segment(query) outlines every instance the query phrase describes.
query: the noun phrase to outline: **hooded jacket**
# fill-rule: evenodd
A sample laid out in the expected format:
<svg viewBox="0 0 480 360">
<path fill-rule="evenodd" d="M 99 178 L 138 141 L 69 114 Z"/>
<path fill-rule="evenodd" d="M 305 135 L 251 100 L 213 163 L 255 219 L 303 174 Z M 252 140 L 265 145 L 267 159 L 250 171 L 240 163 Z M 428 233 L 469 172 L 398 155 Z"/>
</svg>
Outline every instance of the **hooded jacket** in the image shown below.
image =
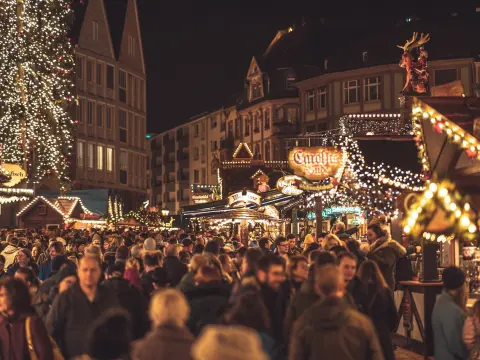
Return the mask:
<svg viewBox="0 0 480 360">
<path fill-rule="evenodd" d="M 318 302 L 305 313 L 300 318 L 294 325 L 289 350 L 289 360 L 312 360 L 316 359 L 329 360 L 384 360 L 375 329 L 370 320 L 364 315 L 353 309 L 341 298 L 333 296 Z"/>
<path fill-rule="evenodd" d="M 387 235 L 376 240 L 370 247 L 370 251 L 367 257 L 371 260 L 375 261 L 378 265 L 391 291 L 395 291 L 395 267 L 398 259 L 406 254 L 406 249 L 396 241 L 391 239 L 391 237 Z"/>
<path fill-rule="evenodd" d="M 19 247 L 8 244 L 6 247 L 1 253 L 5 258 L 4 270 L 5 269 L 6 271 L 8 267 L 14 263 L 17 254 L 20 249 Z"/>
</svg>

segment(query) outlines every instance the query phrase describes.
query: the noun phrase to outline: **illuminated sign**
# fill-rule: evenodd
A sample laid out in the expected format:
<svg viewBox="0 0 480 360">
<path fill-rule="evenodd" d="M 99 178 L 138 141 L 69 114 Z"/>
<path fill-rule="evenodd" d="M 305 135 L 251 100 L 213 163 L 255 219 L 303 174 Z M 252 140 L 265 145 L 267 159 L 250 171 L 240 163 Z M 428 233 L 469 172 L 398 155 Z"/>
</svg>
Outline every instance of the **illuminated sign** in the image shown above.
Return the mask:
<svg viewBox="0 0 480 360">
<path fill-rule="evenodd" d="M 332 206 L 334 207 L 325 208 L 322 212 L 322 216 L 324 217 L 328 217 L 334 215 L 346 213 L 351 213 L 356 214 L 358 215 L 362 213 L 362 209 L 359 207 L 338 206 Z"/>
<path fill-rule="evenodd" d="M 252 203 L 258 205 L 256 206 L 260 206 L 261 202 L 261 196 L 253 192 L 249 191 L 243 192 L 245 191 L 241 191 L 228 196 L 228 205 L 231 206 L 245 206 L 246 204 L 250 204 Z"/>
<path fill-rule="evenodd" d="M 306 216 L 307 220 L 308 220 L 312 221 L 316 219 L 316 215 L 315 212 L 309 211 L 311 212 L 308 212 Z"/>
<path fill-rule="evenodd" d="M 335 148 L 319 147 L 314 147 L 302 148 L 298 147 L 290 151 L 288 159 L 290 168 L 293 170 L 295 175 L 302 176 L 309 180 L 316 181 L 324 180 L 329 177 L 335 176 L 339 168 L 343 167 L 343 152 Z"/>
<path fill-rule="evenodd" d="M 303 190 L 299 189 L 299 185 L 302 181 L 303 180 L 299 177 L 295 175 L 286 175 L 288 176 L 281 177 L 277 182 L 276 186 L 278 190 L 282 193 L 286 195 L 294 196 L 298 196 L 302 194 Z"/>
<path fill-rule="evenodd" d="M 8 187 L 12 187 L 16 185 L 26 178 L 26 173 L 24 169 L 19 165 L 15 164 L 4 164 L 0 165 L 9 172 L 11 176 L 11 178 L 8 182 L 1 184 L 4 186 Z"/>
<path fill-rule="evenodd" d="M 194 203 L 196 204 L 207 203 L 207 202 L 211 201 L 211 194 L 192 194 L 191 196 Z"/>
</svg>

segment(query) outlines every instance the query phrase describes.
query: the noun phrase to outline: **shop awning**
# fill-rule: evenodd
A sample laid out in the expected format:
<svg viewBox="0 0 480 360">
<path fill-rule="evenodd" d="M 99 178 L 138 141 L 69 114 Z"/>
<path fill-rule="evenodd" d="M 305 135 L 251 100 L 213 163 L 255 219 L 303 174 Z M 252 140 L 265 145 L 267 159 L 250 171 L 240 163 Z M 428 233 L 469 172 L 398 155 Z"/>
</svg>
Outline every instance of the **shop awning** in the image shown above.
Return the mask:
<svg viewBox="0 0 480 360">
<path fill-rule="evenodd" d="M 230 219 L 235 220 L 240 220 L 263 221 L 279 221 L 279 220 L 255 210 L 247 208 L 230 208 L 229 211 L 211 216 L 205 218 L 208 220 L 221 220 L 225 219 L 226 220 Z"/>
</svg>

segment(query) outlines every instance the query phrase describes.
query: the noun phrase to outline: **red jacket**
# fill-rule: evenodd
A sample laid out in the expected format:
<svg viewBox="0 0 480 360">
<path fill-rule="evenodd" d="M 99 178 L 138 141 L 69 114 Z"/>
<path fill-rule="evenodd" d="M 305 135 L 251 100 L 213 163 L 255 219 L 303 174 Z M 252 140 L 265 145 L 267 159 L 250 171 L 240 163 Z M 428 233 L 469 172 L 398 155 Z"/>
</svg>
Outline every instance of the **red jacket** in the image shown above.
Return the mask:
<svg viewBox="0 0 480 360">
<path fill-rule="evenodd" d="M 25 322 L 27 314 L 23 314 L 12 319 L 8 319 L 0 315 L 0 349 L 1 359 L 6 360 L 19 360 L 30 359 L 30 357 L 27 345 Z M 32 315 L 30 323 L 33 345 L 37 356 L 39 360 L 49 360 L 53 359 L 53 352 L 50 340 L 44 324 L 36 315 Z"/>
</svg>

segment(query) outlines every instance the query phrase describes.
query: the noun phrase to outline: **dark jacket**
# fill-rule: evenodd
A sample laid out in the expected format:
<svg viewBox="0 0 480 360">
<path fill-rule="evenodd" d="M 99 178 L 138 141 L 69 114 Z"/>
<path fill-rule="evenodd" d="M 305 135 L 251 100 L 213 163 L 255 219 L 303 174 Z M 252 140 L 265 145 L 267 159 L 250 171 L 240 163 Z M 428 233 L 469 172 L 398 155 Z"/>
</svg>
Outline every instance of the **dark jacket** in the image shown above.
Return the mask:
<svg viewBox="0 0 480 360">
<path fill-rule="evenodd" d="M 368 316 L 368 309 L 369 301 L 368 294 L 367 290 L 356 275 L 347 285 L 347 291 L 350 296 L 350 301 L 354 304 L 356 309 L 362 313 Z"/>
<path fill-rule="evenodd" d="M 294 325 L 289 350 L 289 360 L 314 360 L 318 359 L 327 360 L 384 360 L 373 324 L 366 316 L 351 308 L 343 299 L 336 297 L 328 297 L 312 306 Z"/>
<path fill-rule="evenodd" d="M 191 360 L 192 358 L 190 354 L 192 345 L 194 341 L 193 335 L 185 328 L 181 328 L 171 325 L 165 325 L 156 328 L 149 332 L 143 339 L 138 341 L 133 344 L 132 358 L 138 360 L 162 359 L 185 360 Z"/>
<path fill-rule="evenodd" d="M 393 360 L 395 359 L 392 342 L 392 334 L 396 326 L 398 318 L 396 307 L 394 301 L 392 292 L 387 287 L 382 293 L 377 293 L 374 285 L 369 285 L 367 290 L 368 302 L 366 315 L 368 315 L 376 328 L 379 340 L 385 360 Z"/>
<path fill-rule="evenodd" d="M 18 269 L 20 268 L 20 264 L 19 263 L 15 263 L 10 266 L 9 266 L 7 270 L 7 274 L 13 276 Z M 27 266 L 32 269 L 34 273 L 38 276 L 39 274 L 39 268 L 37 264 L 33 262 L 29 262 L 31 263 Z"/>
<path fill-rule="evenodd" d="M 39 269 L 39 273 L 38 278 L 43 281 L 47 280 L 51 276 L 52 272 L 52 261 L 51 259 L 49 260 L 41 265 L 40 265 Z"/>
<path fill-rule="evenodd" d="M 375 261 L 378 265 L 391 291 L 395 291 L 395 267 L 398 259 L 406 254 L 405 248 L 396 241 L 386 237 L 381 237 L 371 245 L 369 254 L 367 255 L 368 259 Z"/>
<path fill-rule="evenodd" d="M 50 309 L 50 303 L 49 296 L 37 290 L 38 291 L 33 294 L 31 294 L 31 304 L 35 310 L 38 316 L 41 320 L 45 322 L 46 320 L 47 315 Z"/>
<path fill-rule="evenodd" d="M 265 284 L 261 284 L 261 294 L 265 305 L 269 315 L 270 323 L 270 328 L 271 334 L 277 344 L 283 344 L 284 342 L 283 326 L 287 309 L 288 304 L 288 300 L 281 288 L 277 291 L 271 288 Z"/>
<path fill-rule="evenodd" d="M 27 314 L 23 314 L 12 319 L 8 319 L 2 316 L 0 318 L 0 358 L 3 360 L 19 360 L 30 359 L 30 357 L 27 346 L 26 332 L 25 325 Z M 35 352 L 39 360 L 49 360 L 53 359 L 53 351 L 49 337 L 43 321 L 34 315 L 30 315 L 31 317 L 30 324 L 32 340 Z"/>
<path fill-rule="evenodd" d="M 149 322 L 147 315 L 148 311 L 148 301 L 141 291 L 134 286 L 126 279 L 118 277 L 113 277 L 103 282 L 102 285 L 111 290 L 118 300 L 121 306 L 129 312 L 132 318 L 133 332 L 134 339 L 142 338 L 148 330 Z"/>
<path fill-rule="evenodd" d="M 167 278 L 169 283 L 171 287 L 176 287 L 180 282 L 183 276 L 187 273 L 188 269 L 186 265 L 181 262 L 178 257 L 172 256 L 167 256 L 164 260 L 163 264 L 163 268 L 164 268 L 167 274 Z"/>
<path fill-rule="evenodd" d="M 189 303 L 191 310 L 188 326 L 193 335 L 198 336 L 203 326 L 210 324 L 217 324 L 221 323 L 222 318 L 227 308 L 231 292 L 231 288 L 230 285 L 222 281 L 213 281 L 198 286 L 194 289 L 185 293 L 185 295 Z"/>
<path fill-rule="evenodd" d="M 118 301 L 112 292 L 103 286 L 99 286 L 94 301 L 90 302 L 86 295 L 82 292 L 78 282 L 56 298 L 48 315 L 47 320 L 47 328 L 51 336 L 55 339 L 65 358 L 69 359 L 87 352 L 87 347 L 86 334 L 88 334 L 92 322 L 108 309 L 118 306 Z"/>
<path fill-rule="evenodd" d="M 192 291 L 195 287 L 195 280 L 194 278 L 195 276 L 193 272 L 187 272 L 182 278 L 180 282 L 177 286 L 178 290 L 185 293 L 185 292 Z"/>
</svg>

